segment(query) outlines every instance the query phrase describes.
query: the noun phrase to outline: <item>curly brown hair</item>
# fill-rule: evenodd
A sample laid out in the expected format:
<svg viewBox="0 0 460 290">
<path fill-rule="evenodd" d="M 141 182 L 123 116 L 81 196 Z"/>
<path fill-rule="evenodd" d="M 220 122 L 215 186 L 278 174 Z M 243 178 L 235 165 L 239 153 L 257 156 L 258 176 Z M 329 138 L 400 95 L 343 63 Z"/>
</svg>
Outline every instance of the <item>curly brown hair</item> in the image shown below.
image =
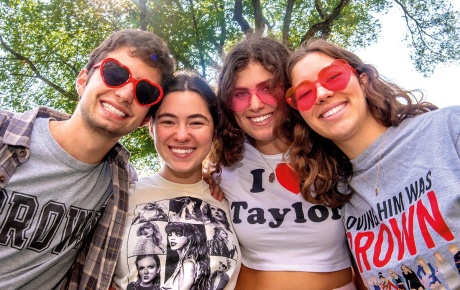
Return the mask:
<svg viewBox="0 0 460 290">
<path fill-rule="evenodd" d="M 244 148 L 244 141 L 246 137 L 254 146 L 256 142 L 242 130 L 237 124 L 234 116 L 234 112 L 230 109 L 231 98 L 233 93 L 238 73 L 242 71 L 251 63 L 256 63 L 261 65 L 272 74 L 273 78 L 270 87 L 274 90 L 281 87 L 284 92 L 290 86 L 285 68 L 290 52 L 288 48 L 277 41 L 268 37 L 253 34 L 248 36 L 232 48 L 224 60 L 219 79 L 217 96 L 219 100 L 220 110 L 220 123 L 217 129 L 217 138 L 214 140 L 209 159 L 214 165 L 210 172 L 220 172 L 221 166 L 231 166 L 242 159 Z M 284 100 L 280 99 L 278 103 L 274 132 L 275 135 L 288 144 L 292 142 L 293 138 L 292 133 L 293 127 L 289 117 L 292 111 Z M 284 99 L 284 94 L 272 94 L 278 96 Z"/>
<path fill-rule="evenodd" d="M 304 122 L 296 122 L 294 129 L 294 139 L 289 151 L 292 166 L 299 175 L 301 182 L 301 193 L 306 200 L 313 203 L 325 204 L 332 207 L 336 207 L 345 204 L 352 196 L 348 194 L 346 185 L 353 175 L 353 169 L 349 159 L 332 141 L 321 136 L 315 132 Z M 335 59 L 344 59 L 356 70 L 357 74 L 367 76 L 367 81 L 364 86 L 364 93 L 370 113 L 379 123 L 386 127 L 398 126 L 404 119 L 437 109 L 435 105 L 423 101 L 423 93 L 417 90 L 407 91 L 396 85 L 382 78 L 375 67 L 365 63 L 355 54 L 323 39 L 313 39 L 299 48 L 291 55 L 287 65 L 287 72 L 291 81 L 293 67 L 302 59 L 309 54 L 318 52 Z M 293 118 L 302 118 L 297 110 L 293 115 Z M 419 92 L 422 97 L 418 100 L 413 92 Z"/>
</svg>

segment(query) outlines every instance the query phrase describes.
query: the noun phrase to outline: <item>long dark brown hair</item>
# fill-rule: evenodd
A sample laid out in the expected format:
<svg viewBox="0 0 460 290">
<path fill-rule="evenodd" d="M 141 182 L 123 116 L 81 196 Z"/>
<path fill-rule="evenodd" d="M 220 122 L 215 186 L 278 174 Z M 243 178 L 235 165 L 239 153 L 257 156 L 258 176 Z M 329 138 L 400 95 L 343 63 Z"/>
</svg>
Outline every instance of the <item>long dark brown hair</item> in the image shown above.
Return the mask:
<svg viewBox="0 0 460 290">
<path fill-rule="evenodd" d="M 255 34 L 247 37 L 233 47 L 225 58 L 219 78 L 218 89 L 217 96 L 219 100 L 220 110 L 220 124 L 217 129 L 217 137 L 213 144 L 210 155 L 211 162 L 215 165 L 214 172 L 220 172 L 221 166 L 229 167 L 242 159 L 244 148 L 244 139 L 247 138 L 254 145 L 254 140 L 249 136 L 238 126 L 234 117 L 234 113 L 230 108 L 230 104 L 238 73 L 242 71 L 251 63 L 256 63 L 262 66 L 273 75 L 271 86 L 272 90 L 282 88 L 283 92 L 289 87 L 288 77 L 285 68 L 290 52 L 287 47 L 273 39 Z M 293 138 L 292 134 L 293 128 L 290 118 L 290 114 L 291 110 L 284 100 L 284 94 L 273 94 L 279 96 L 274 132 L 276 136 L 288 144 L 292 142 Z"/>
<path fill-rule="evenodd" d="M 350 199 L 351 195 L 346 193 L 346 185 L 353 175 L 353 169 L 349 159 L 332 141 L 321 136 L 315 132 L 304 122 L 296 122 L 294 129 L 294 139 L 289 151 L 291 160 L 291 164 L 299 175 L 301 182 L 301 193 L 308 202 L 325 204 L 334 207 L 342 205 Z M 397 126 L 406 119 L 438 108 L 434 105 L 423 101 L 423 93 L 419 91 L 407 91 L 396 85 L 382 78 L 375 67 L 362 61 L 357 55 L 323 39 L 314 39 L 297 49 L 288 60 L 287 69 L 288 76 L 292 78 L 293 67 L 307 55 L 315 52 L 324 54 L 335 59 L 344 59 L 354 68 L 359 76 L 363 74 L 367 76 L 367 81 L 364 86 L 364 93 L 370 113 L 379 123 L 386 127 Z M 293 115 L 294 119 L 302 118 L 297 110 Z M 422 95 L 419 100 L 413 93 L 418 92 Z"/>
</svg>

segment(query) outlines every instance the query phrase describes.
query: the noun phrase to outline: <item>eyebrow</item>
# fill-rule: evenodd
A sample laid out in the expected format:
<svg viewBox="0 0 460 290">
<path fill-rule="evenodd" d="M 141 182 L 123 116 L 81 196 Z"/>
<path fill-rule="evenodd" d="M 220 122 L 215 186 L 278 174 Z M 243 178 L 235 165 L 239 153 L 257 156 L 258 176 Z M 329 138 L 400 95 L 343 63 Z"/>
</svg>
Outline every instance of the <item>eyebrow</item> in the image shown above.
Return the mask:
<svg viewBox="0 0 460 290">
<path fill-rule="evenodd" d="M 197 114 L 193 114 L 188 116 L 187 119 L 193 119 L 197 118 L 204 119 L 207 121 L 209 121 L 209 120 L 205 115 L 198 113 Z M 177 120 L 177 116 L 171 113 L 163 113 L 159 115 L 158 114 L 157 119 L 159 119 L 165 117 L 176 118 Z"/>
<path fill-rule="evenodd" d="M 266 80 L 261 82 L 257 84 L 256 85 L 255 87 L 257 88 L 268 84 L 269 86 L 273 81 L 272 79 L 268 79 Z M 247 90 L 247 88 L 243 87 L 235 87 L 234 90 Z"/>
</svg>

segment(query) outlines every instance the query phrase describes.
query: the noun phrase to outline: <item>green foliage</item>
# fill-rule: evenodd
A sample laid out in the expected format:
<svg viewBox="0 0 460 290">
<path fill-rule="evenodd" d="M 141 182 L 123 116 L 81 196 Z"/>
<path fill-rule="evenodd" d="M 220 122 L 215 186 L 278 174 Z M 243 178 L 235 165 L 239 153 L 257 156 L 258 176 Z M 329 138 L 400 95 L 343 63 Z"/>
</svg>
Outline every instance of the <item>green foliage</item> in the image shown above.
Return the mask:
<svg viewBox="0 0 460 290">
<path fill-rule="evenodd" d="M 179 69 L 195 70 L 214 86 L 224 53 L 249 31 L 258 31 L 278 39 L 293 49 L 312 37 L 323 37 L 349 48 L 364 48 L 378 39 L 381 26 L 375 15 L 385 13 L 394 5 L 406 19 L 407 45 L 413 50 L 412 56 L 416 69 L 428 75 L 441 63 L 458 62 L 460 57 L 459 14 L 448 0 L 319 0 L 315 1 L 285 0 L 276 1 L 268 0 L 253 1 L 233 0 L 117 0 L 0 0 L 0 107 L 17 111 L 23 111 L 39 105 L 48 106 L 71 113 L 77 105 L 78 97 L 74 84 L 79 71 L 84 67 L 89 53 L 112 32 L 125 28 L 139 28 L 152 31 L 166 40 Z M 122 139 L 122 143 L 132 152 L 132 159 L 137 167 L 147 171 L 158 170 L 158 162 L 154 147 L 145 127 Z M 256 15 L 261 15 L 261 25 L 256 27 Z M 260 11 L 254 8 L 253 3 L 260 3 Z M 234 8 L 241 3 L 241 14 Z M 292 13 L 288 13 L 289 3 L 293 6 Z"/>
</svg>

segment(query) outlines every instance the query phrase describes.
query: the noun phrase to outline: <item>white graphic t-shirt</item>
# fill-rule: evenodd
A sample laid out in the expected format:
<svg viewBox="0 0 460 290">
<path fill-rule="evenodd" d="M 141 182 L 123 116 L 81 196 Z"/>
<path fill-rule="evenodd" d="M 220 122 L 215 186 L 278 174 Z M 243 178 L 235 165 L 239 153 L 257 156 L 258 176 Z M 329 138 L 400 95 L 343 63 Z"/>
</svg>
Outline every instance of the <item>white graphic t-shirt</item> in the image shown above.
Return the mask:
<svg viewBox="0 0 460 290">
<path fill-rule="evenodd" d="M 246 142 L 243 160 L 230 167 L 224 168 L 221 176 L 220 185 L 230 204 L 232 215 L 232 220 L 240 243 L 242 254 L 242 263 L 249 268 L 267 271 L 287 271 L 328 272 L 341 270 L 352 266 L 347 246 L 340 208 L 331 209 L 323 205 L 317 205 L 306 202 L 300 193 L 298 178 L 294 171 L 283 160 L 282 154 L 262 156 L 253 146 Z M 269 176 L 274 168 L 276 177 L 271 183 Z"/>
<path fill-rule="evenodd" d="M 230 213 L 226 202 L 219 202 L 212 197 L 207 184 L 203 181 L 193 184 L 179 184 L 168 181 L 157 174 L 140 180 L 132 185 L 130 192 L 128 224 L 126 230 L 121 253 L 115 273 L 114 286 L 124 289 L 178 289 L 187 285 L 186 289 L 233 289 L 235 285 L 240 266 L 240 252 L 236 235 L 230 220 Z"/>
</svg>

